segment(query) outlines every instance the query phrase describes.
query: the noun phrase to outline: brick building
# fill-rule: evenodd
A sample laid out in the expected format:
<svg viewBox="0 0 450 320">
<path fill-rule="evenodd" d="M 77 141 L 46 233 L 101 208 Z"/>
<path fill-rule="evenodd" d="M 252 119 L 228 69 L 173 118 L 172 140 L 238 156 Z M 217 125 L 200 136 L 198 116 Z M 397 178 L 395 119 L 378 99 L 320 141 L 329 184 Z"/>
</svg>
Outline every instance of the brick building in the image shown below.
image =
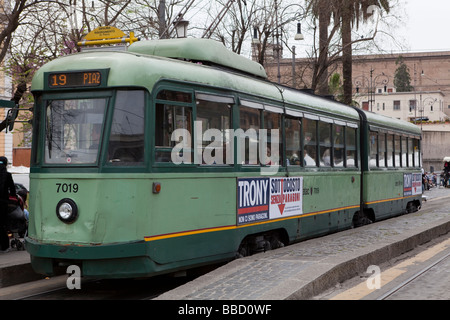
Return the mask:
<svg viewBox="0 0 450 320">
<path fill-rule="evenodd" d="M 401 55 L 408 68 L 411 78 L 411 85 L 416 89 L 415 92 L 425 92 L 442 91 L 445 97 L 450 97 L 450 52 L 447 51 L 443 52 L 434 52 L 368 55 L 358 55 L 353 57 L 353 79 L 354 93 L 357 94 L 357 88 L 359 88 L 359 93 L 369 92 L 369 88 L 378 93 L 395 93 L 394 82 L 394 75 L 397 68 L 396 61 Z M 296 59 L 294 69 L 292 58 L 282 58 L 280 61 L 280 83 L 287 85 L 292 86 L 293 82 L 293 74 L 295 74 L 295 86 L 298 88 L 311 88 L 311 67 L 309 59 Z M 265 67 L 270 80 L 275 82 L 278 81 L 278 74 L 277 61 L 273 55 L 267 55 L 268 57 Z M 343 74 L 339 63 L 329 68 L 329 74 L 336 72 Z M 450 100 L 446 107 L 447 110 Z"/>
</svg>

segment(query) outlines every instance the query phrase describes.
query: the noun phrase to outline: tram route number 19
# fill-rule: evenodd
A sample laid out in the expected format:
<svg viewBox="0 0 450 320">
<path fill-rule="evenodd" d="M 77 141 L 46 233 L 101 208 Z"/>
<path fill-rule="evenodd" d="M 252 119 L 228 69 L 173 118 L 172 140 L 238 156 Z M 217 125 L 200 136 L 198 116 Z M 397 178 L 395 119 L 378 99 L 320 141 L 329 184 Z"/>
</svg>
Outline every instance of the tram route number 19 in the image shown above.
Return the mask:
<svg viewBox="0 0 450 320">
<path fill-rule="evenodd" d="M 69 184 L 65 183 L 56 183 L 57 191 L 57 193 L 61 193 L 59 192 L 66 193 L 77 193 L 79 189 L 79 187 L 77 183 L 71 184 L 70 182 Z"/>
</svg>

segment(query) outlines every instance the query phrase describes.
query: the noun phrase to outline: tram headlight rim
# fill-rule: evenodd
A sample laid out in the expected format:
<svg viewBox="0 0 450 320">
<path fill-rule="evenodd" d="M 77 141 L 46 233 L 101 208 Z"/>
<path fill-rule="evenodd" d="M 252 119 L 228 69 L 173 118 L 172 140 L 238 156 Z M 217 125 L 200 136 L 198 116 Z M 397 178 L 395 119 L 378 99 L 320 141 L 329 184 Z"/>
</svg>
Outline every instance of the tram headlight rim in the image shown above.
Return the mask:
<svg viewBox="0 0 450 320">
<path fill-rule="evenodd" d="M 57 205 L 56 208 L 56 214 L 59 219 L 63 222 L 69 224 L 73 223 L 78 217 L 78 207 L 74 200 L 67 198 L 63 198 L 65 199 L 60 200 Z"/>
</svg>

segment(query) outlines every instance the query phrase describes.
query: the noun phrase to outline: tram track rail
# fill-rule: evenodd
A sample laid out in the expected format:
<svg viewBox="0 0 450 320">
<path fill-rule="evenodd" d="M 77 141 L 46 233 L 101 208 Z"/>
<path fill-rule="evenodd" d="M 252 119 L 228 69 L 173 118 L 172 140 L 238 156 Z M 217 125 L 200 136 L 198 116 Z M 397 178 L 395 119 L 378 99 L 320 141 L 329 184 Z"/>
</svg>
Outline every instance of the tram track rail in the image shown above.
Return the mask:
<svg viewBox="0 0 450 320">
<path fill-rule="evenodd" d="M 25 290 L 19 286 L 15 291 L 11 291 L 10 295 L 2 296 L 0 300 L 4 299 L 11 300 L 150 300 L 155 298 L 167 291 L 175 288 L 183 284 L 188 281 L 192 280 L 192 276 L 181 277 L 161 276 L 145 279 L 88 279 L 82 280 L 80 289 L 69 289 L 66 285 L 67 277 L 63 275 L 53 279 L 52 283 L 47 285 L 46 280 L 37 281 Z"/>
<path fill-rule="evenodd" d="M 410 284 L 420 277 L 424 275 L 428 272 L 433 268 L 440 264 L 450 257 L 450 253 L 447 254 L 431 264 L 417 272 L 413 275 L 385 293 L 377 298 L 376 300 L 387 300 L 387 299 L 408 286 Z"/>
</svg>

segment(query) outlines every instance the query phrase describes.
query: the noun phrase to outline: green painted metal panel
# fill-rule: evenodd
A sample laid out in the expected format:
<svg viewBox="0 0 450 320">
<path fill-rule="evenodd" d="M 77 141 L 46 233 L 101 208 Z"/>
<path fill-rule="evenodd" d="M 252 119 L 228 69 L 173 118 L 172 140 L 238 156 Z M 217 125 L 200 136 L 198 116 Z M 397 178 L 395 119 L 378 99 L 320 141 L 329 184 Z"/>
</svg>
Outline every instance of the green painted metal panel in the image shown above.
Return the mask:
<svg viewBox="0 0 450 320">
<path fill-rule="evenodd" d="M 128 52 L 151 55 L 170 58 L 192 60 L 195 62 L 207 62 L 227 67 L 233 69 L 242 71 L 252 75 L 267 79 L 267 75 L 262 65 L 256 62 L 250 60 L 227 49 L 222 43 L 208 39 L 185 38 L 185 39 L 158 40 L 137 42 L 130 46 Z"/>
<path fill-rule="evenodd" d="M 30 199 L 30 210 L 34 213 L 29 229 L 30 237 L 60 243 L 104 244 L 139 240 L 155 235 L 223 226 L 234 225 L 236 221 L 235 178 L 218 177 L 210 178 L 184 178 L 174 175 L 155 180 L 149 174 L 67 174 L 63 175 L 51 174 L 31 174 L 30 187 L 33 193 Z M 65 224 L 56 217 L 56 204 L 63 198 L 70 198 L 76 202 L 79 208 L 79 217 L 73 224 Z M 78 192 L 57 192 L 58 185 L 76 185 Z M 161 194 L 152 194 L 152 184 L 156 181 L 162 184 Z"/>
</svg>

